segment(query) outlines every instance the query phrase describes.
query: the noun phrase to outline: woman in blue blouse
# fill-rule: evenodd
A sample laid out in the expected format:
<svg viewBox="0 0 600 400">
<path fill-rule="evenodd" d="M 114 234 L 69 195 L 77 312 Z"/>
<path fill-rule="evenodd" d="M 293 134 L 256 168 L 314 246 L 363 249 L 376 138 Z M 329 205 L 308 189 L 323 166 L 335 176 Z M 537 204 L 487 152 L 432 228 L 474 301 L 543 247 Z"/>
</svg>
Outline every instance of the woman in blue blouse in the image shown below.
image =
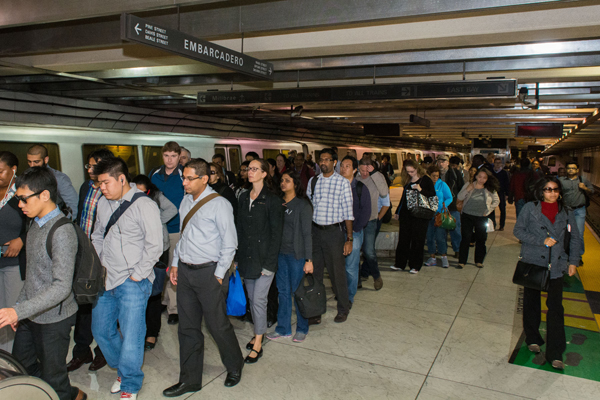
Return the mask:
<svg viewBox="0 0 600 400">
<path fill-rule="evenodd" d="M 443 268 L 448 268 L 449 264 L 447 257 L 447 232 L 445 228 L 435 226 L 435 216 L 429 223 L 427 234 L 427 245 L 430 257 L 425 264 L 427 266 L 437 266 L 437 260 L 435 256 L 436 252 L 436 243 L 437 245 L 437 253 L 441 254 Z M 452 203 L 453 197 L 450 189 L 447 184 L 440 179 L 440 170 L 438 166 L 433 165 L 428 168 L 428 173 L 434 184 L 435 191 L 438 198 L 438 208 L 437 212 L 440 213 Z"/>
</svg>

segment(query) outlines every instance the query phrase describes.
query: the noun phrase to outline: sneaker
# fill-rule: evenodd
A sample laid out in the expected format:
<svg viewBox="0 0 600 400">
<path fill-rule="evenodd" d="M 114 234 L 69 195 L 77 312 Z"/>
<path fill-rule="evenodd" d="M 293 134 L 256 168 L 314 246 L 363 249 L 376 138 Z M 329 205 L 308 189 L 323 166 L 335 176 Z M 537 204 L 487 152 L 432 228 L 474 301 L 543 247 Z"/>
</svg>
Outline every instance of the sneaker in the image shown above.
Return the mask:
<svg viewBox="0 0 600 400">
<path fill-rule="evenodd" d="M 449 266 L 449 264 L 447 256 L 442 256 L 442 267 L 444 268 L 448 268 Z"/>
<path fill-rule="evenodd" d="M 428 266 L 436 266 L 437 264 L 437 259 L 435 257 L 431 257 L 426 261 L 425 265 Z"/>
<path fill-rule="evenodd" d="M 123 399 L 129 399 L 136 400 L 137 398 L 137 394 L 130 393 L 126 392 L 122 392 L 120 398 Z"/>
<path fill-rule="evenodd" d="M 417 274 L 419 271 L 413 268 L 413 270 L 412 268 L 409 272 L 412 274 Z"/>
<path fill-rule="evenodd" d="M 530 344 L 532 345 L 528 345 L 528 350 L 536 354 L 541 352 L 540 346 L 537 344 Z"/>
<path fill-rule="evenodd" d="M 274 340 L 282 338 L 287 338 L 291 337 L 291 333 L 290 335 L 282 335 L 275 331 L 266 334 L 267 339 L 272 340 Z"/>
<path fill-rule="evenodd" d="M 110 390 L 111 394 L 115 394 L 121 391 L 121 377 L 117 377 L 116 381 L 113 384 Z"/>
<path fill-rule="evenodd" d="M 394 266 L 396 265 L 391 265 L 393 266 L 390 266 L 390 269 L 393 271 L 398 271 L 402 270 L 401 268 Z"/>
<path fill-rule="evenodd" d="M 299 332 L 296 332 L 296 333 L 293 338 L 293 342 L 295 342 L 300 343 L 304 341 L 307 335 L 307 334 Z"/>
<path fill-rule="evenodd" d="M 381 289 L 383 285 L 383 281 L 381 277 L 380 277 L 374 280 L 374 288 L 375 290 L 379 290 Z"/>
</svg>

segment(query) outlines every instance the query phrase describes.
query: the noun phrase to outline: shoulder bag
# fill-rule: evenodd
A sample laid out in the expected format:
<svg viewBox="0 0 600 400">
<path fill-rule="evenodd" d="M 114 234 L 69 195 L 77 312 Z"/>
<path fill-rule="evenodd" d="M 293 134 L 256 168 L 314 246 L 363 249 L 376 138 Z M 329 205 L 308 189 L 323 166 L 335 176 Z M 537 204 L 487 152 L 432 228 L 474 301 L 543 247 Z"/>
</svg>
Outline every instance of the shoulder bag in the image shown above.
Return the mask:
<svg viewBox="0 0 600 400">
<path fill-rule="evenodd" d="M 549 247 L 549 251 L 548 266 L 540 266 L 524 262 L 520 259 L 517 264 L 515 272 L 513 276 L 513 283 L 529 288 L 547 292 L 549 287 L 551 272 L 551 255 L 552 247 Z"/>
<path fill-rule="evenodd" d="M 456 228 L 456 221 L 454 217 L 450 213 L 447 207 L 444 206 L 442 212 L 436 214 L 434 223 L 435 227 L 440 227 L 447 230 L 452 230 Z"/>
<path fill-rule="evenodd" d="M 295 300 L 301 315 L 306 319 L 319 316 L 326 313 L 327 307 L 327 301 L 325 287 L 324 285 L 314 278 L 312 274 L 305 274 L 299 286 L 294 293 Z M 308 286 L 305 286 L 305 281 L 308 281 Z"/>
<path fill-rule="evenodd" d="M 432 219 L 435 215 L 438 208 L 438 196 L 433 196 L 428 198 L 419 192 L 418 190 L 411 189 L 406 191 L 406 200 L 407 208 L 411 215 L 417 218 L 424 219 Z"/>
<path fill-rule="evenodd" d="M 207 196 L 196 204 L 186 215 L 182 224 L 181 233 L 182 235 L 184 231 L 188 223 L 196 212 L 205 204 L 211 200 L 217 197 L 219 197 L 219 194 L 215 193 L 214 193 Z"/>
</svg>

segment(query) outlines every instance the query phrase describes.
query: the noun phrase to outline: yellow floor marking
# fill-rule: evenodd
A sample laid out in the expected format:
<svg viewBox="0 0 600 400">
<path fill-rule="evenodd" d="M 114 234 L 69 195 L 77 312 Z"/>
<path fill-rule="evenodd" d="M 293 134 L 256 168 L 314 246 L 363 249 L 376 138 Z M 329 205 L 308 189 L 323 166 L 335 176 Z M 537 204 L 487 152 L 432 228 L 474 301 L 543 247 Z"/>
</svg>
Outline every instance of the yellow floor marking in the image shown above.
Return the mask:
<svg viewBox="0 0 600 400">
<path fill-rule="evenodd" d="M 585 252 L 583 256 L 584 265 L 578 268 L 578 272 L 585 290 L 600 292 L 600 269 L 597 260 L 600 259 L 600 244 L 586 226 L 584 234 L 585 248 Z"/>
</svg>

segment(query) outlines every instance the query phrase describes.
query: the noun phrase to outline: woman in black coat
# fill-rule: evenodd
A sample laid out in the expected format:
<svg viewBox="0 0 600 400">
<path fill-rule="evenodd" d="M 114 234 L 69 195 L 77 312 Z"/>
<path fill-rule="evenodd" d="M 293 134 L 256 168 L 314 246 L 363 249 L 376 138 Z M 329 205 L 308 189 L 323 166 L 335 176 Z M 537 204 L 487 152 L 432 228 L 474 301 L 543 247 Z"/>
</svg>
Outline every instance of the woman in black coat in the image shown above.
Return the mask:
<svg viewBox="0 0 600 400">
<path fill-rule="evenodd" d="M 573 214 L 563 207 L 560 181 L 554 177 L 543 177 L 535 185 L 535 197 L 539 200 L 525 204 L 519 215 L 513 233 L 522 243 L 520 260 L 535 265 L 546 266 L 550 263 L 551 278 L 546 303 L 548 308 L 547 317 L 547 335 L 546 358 L 555 369 L 564 369 L 563 354 L 566 348 L 566 340 L 564 326 L 564 309 L 562 303 L 563 279 L 564 274 L 574 275 L 579 264 L 581 240 Z M 523 310 L 523 325 L 529 350 L 538 354 L 545 341 L 539 331 L 541 319 L 541 294 L 539 290 L 524 287 Z M 570 230 L 569 255 L 565 248 L 565 234 Z"/>
<path fill-rule="evenodd" d="M 262 340 L 267 328 L 267 296 L 277 268 L 277 261 L 282 237 L 284 209 L 281 198 L 274 193 L 270 176 L 268 163 L 261 159 L 251 161 L 248 170 L 248 180 L 252 185 L 252 189 L 242 194 L 239 200 L 237 229 L 238 233 L 238 269 L 245 282 L 248 293 L 254 325 L 255 336 L 247 346 L 252 351 L 246 358 L 245 363 L 256 363 L 263 353 Z"/>
<path fill-rule="evenodd" d="M 396 212 L 400 224 L 399 241 L 396 250 L 395 266 L 391 266 L 393 270 L 405 270 L 407 262 L 410 268 L 410 273 L 417 274 L 420 270 L 423 264 L 423 254 L 427 231 L 430 219 L 426 219 L 414 217 L 409 211 L 407 205 L 406 196 L 409 191 L 416 191 L 428 198 L 436 195 L 435 188 L 432 180 L 425 174 L 425 170 L 417 163 L 413 160 L 404 160 L 402 174 L 402 182 L 405 182 L 402 197 Z"/>
</svg>

